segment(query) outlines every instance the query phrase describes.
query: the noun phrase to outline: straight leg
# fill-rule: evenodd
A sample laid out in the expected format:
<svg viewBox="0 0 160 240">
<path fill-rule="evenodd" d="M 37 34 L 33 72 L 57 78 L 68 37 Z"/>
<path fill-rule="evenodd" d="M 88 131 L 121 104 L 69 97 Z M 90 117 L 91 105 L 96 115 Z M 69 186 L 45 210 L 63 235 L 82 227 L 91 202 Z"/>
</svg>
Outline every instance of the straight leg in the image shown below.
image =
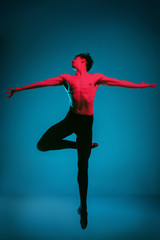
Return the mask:
<svg viewBox="0 0 160 240">
<path fill-rule="evenodd" d="M 88 163 L 91 151 L 91 143 L 88 147 L 81 144 L 80 147 L 78 143 L 77 142 L 78 146 L 78 174 L 77 178 L 79 186 L 79 191 L 80 195 L 81 205 L 82 209 L 87 210 L 87 199 L 88 181 Z"/>
<path fill-rule="evenodd" d="M 87 200 L 88 180 L 88 163 L 91 152 L 92 140 L 92 125 L 93 121 L 91 117 L 90 117 L 87 119 L 86 117 L 86 121 L 84 118 L 80 125 L 79 129 L 77 133 L 77 142 L 78 162 L 78 174 L 77 178 L 79 186 L 80 199 L 81 203 L 81 207 L 82 209 L 87 210 Z"/>
<path fill-rule="evenodd" d="M 84 126 L 87 126 L 85 125 L 83 125 L 83 130 L 82 127 L 80 131 L 77 135 L 77 141 L 78 161 L 78 174 L 77 178 L 79 187 L 80 201 L 81 203 L 79 209 L 78 207 L 78 212 L 80 215 L 80 222 L 82 229 L 85 229 L 87 226 L 87 202 L 88 181 L 88 163 L 91 152 L 92 136 L 92 128 L 90 127 L 84 129 Z"/>
</svg>

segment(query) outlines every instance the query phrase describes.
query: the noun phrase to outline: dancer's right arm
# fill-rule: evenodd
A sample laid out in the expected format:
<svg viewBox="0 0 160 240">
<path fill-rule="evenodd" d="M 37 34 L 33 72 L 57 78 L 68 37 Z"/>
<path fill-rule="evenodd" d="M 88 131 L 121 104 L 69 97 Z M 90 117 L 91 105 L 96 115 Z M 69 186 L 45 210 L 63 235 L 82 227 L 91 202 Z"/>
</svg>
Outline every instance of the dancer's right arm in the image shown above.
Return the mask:
<svg viewBox="0 0 160 240">
<path fill-rule="evenodd" d="M 8 92 L 5 93 L 9 93 L 10 94 L 6 97 L 10 98 L 14 93 L 24 90 L 34 89 L 37 88 L 51 86 L 58 86 L 63 85 L 63 79 L 65 78 L 66 74 L 62 74 L 62 75 L 57 76 L 59 77 L 51 78 L 47 79 L 42 81 L 31 84 L 21 87 L 12 89 L 13 88 L 7 88 L 10 89 Z"/>
</svg>

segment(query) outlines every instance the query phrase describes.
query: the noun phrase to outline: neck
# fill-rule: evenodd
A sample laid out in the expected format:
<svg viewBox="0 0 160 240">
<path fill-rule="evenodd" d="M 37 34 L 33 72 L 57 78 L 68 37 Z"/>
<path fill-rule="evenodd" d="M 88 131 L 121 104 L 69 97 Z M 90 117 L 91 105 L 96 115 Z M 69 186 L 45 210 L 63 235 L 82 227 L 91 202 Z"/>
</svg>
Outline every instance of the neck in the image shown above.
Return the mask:
<svg viewBox="0 0 160 240">
<path fill-rule="evenodd" d="M 76 73 L 76 77 L 77 76 L 87 75 L 88 73 L 86 69 L 86 65 L 85 67 L 81 67 L 81 69 L 77 69 Z"/>
</svg>

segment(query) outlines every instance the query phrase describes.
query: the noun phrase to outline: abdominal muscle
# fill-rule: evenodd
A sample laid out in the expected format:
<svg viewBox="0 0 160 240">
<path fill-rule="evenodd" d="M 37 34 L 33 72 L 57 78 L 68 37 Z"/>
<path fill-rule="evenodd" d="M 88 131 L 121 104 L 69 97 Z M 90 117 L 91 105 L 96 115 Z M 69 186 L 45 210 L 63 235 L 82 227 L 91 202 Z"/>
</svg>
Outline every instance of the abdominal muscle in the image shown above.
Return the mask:
<svg viewBox="0 0 160 240">
<path fill-rule="evenodd" d="M 70 101 L 70 107 L 73 112 L 82 115 L 93 115 L 93 109 L 95 96 L 98 86 L 95 85 L 95 82 L 93 76 L 92 75 L 89 76 L 92 76 L 91 78 L 79 78 L 72 76 L 70 80 L 71 81 L 67 81 L 69 85 L 68 94 Z"/>
<path fill-rule="evenodd" d="M 85 115 L 93 115 L 93 104 L 90 103 L 90 104 L 83 102 L 84 101 L 78 102 L 72 101 L 70 107 L 73 112 L 78 114 Z"/>
</svg>

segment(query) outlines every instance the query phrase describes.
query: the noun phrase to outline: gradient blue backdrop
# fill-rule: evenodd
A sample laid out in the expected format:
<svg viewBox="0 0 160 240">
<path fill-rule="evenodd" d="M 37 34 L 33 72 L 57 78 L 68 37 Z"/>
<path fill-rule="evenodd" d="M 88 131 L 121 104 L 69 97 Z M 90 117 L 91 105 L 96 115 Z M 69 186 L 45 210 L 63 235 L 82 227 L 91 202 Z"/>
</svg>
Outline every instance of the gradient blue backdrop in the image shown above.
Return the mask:
<svg viewBox="0 0 160 240">
<path fill-rule="evenodd" d="M 160 24 L 159 5 L 158 1 L 104 1 L 100 0 L 90 1 L 60 1 L 56 0 L 12 1 L 2 1 L 0 10 L 1 20 L 1 94 L 0 98 L 1 124 L 0 144 L 1 148 L 0 173 L 0 185 L 1 193 L 8 194 L 33 194 L 38 193 L 53 194 L 78 194 L 77 175 L 77 151 L 72 149 L 44 152 L 37 151 L 36 145 L 42 134 L 52 125 L 64 118 L 68 110 L 68 100 L 64 87 L 51 87 L 19 92 L 7 100 L 5 93 L 8 88 L 20 87 L 38 81 L 57 76 L 63 73 L 75 74 L 71 66 L 71 61 L 75 55 L 84 52 L 89 52 L 95 61 L 90 73 L 99 72 L 111 77 L 128 80 L 137 83 L 145 82 L 158 84 L 156 88 L 136 89 L 131 89 L 116 87 L 99 87 L 95 100 L 94 113 L 93 140 L 99 143 L 99 147 L 93 150 L 89 162 L 89 194 L 160 194 L 160 155 L 159 151 L 160 119 L 159 109 L 160 105 L 159 72 L 159 30 Z M 69 138 L 75 139 L 74 135 Z"/>
</svg>

